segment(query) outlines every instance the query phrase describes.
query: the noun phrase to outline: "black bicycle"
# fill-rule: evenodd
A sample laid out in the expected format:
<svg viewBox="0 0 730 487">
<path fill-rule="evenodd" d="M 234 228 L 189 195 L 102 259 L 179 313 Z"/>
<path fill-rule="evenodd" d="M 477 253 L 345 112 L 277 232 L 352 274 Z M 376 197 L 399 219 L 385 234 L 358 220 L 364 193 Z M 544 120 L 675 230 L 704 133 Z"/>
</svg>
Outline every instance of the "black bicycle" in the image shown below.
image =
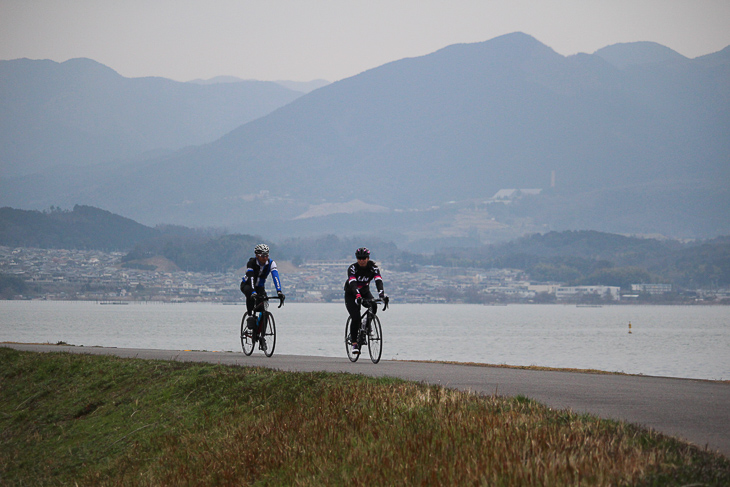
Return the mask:
<svg viewBox="0 0 730 487">
<path fill-rule="evenodd" d="M 280 299 L 279 309 L 284 304 L 284 300 L 277 296 L 257 297 L 257 302 L 253 310 L 253 315 L 249 315 L 248 312 L 244 313 L 241 323 L 241 329 L 240 338 L 243 351 L 248 357 L 252 354 L 257 343 L 266 356 L 270 357 L 273 355 L 276 343 L 276 328 L 273 314 L 268 309 L 268 301 L 271 299 Z"/>
<path fill-rule="evenodd" d="M 358 335 L 357 342 L 361 351 L 364 345 L 367 345 L 370 357 L 373 363 L 378 363 L 381 357 L 383 340 L 381 324 L 379 319 L 375 312 L 378 304 L 384 303 L 383 311 L 387 310 L 389 301 L 386 296 L 385 300 L 379 299 L 364 301 L 362 305 L 366 308 L 361 317 L 361 326 Z M 353 318 L 348 317 L 345 328 L 345 346 L 348 357 L 351 362 L 356 362 L 361 354 L 352 353 L 350 337 L 350 326 Z"/>
</svg>

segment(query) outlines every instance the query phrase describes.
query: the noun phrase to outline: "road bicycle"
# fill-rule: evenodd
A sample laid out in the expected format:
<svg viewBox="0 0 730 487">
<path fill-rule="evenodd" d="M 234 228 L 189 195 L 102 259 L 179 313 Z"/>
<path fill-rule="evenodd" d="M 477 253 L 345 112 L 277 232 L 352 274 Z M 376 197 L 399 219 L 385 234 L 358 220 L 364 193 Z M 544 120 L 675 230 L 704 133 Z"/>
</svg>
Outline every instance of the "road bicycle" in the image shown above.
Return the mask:
<svg viewBox="0 0 730 487">
<path fill-rule="evenodd" d="M 280 299 L 279 309 L 284 304 L 284 300 L 278 296 L 266 297 L 257 297 L 257 303 L 252 311 L 252 315 L 244 313 L 241 323 L 241 329 L 240 338 L 243 351 L 248 357 L 252 354 L 257 343 L 259 344 L 259 348 L 268 358 L 273 355 L 276 343 L 276 328 L 273 314 L 268 309 L 268 301 L 271 299 Z"/>
<path fill-rule="evenodd" d="M 378 317 L 375 312 L 378 304 L 384 303 L 383 312 L 388 308 L 388 297 L 384 299 L 378 299 L 363 301 L 363 305 L 366 309 L 361 316 L 361 324 L 357 339 L 357 342 L 361 352 L 363 346 L 367 345 L 369 354 L 373 363 L 377 364 L 381 358 L 383 341 L 382 328 Z M 348 317 L 345 327 L 345 334 L 344 338 L 347 355 L 351 362 L 356 362 L 360 355 L 352 352 L 350 337 L 350 329 L 352 318 Z"/>
</svg>

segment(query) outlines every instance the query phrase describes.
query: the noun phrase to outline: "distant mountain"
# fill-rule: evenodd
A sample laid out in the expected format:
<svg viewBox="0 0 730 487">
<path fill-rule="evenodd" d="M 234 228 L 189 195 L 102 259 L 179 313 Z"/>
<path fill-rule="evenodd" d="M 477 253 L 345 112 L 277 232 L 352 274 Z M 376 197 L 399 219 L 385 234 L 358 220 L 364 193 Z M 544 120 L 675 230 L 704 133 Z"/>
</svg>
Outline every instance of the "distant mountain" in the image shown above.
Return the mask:
<svg viewBox="0 0 730 487">
<path fill-rule="evenodd" d="M 306 82 L 279 80 L 273 82 L 291 90 L 304 93 L 308 93 L 314 90 L 330 84 L 330 82 L 322 79 L 319 79 Z M 204 85 L 213 84 L 238 82 L 242 82 L 246 80 L 232 76 L 218 76 L 210 79 L 199 79 L 191 80 L 190 83 L 200 84 Z"/>
<path fill-rule="evenodd" d="M 600 57 L 621 70 L 630 66 L 669 62 L 679 62 L 689 59 L 671 49 L 654 42 L 633 42 L 631 43 L 620 43 L 605 47 L 596 51 L 594 55 Z"/>
<path fill-rule="evenodd" d="M 276 80 L 275 82 L 283 86 L 292 90 L 299 91 L 304 93 L 308 93 L 322 87 L 327 86 L 330 82 L 322 79 L 312 80 L 313 81 L 303 82 L 296 81 Z"/>
<path fill-rule="evenodd" d="M 245 80 L 234 76 L 218 76 L 208 79 L 195 79 L 188 82 L 190 83 L 204 85 L 242 82 Z"/>
<path fill-rule="evenodd" d="M 728 60 L 730 59 L 730 45 L 724 49 L 720 51 L 695 58 L 696 61 L 710 68 L 718 68 L 723 69 L 727 72 L 730 68 Z M 730 83 L 729 79 L 725 78 L 725 83 Z"/>
<path fill-rule="evenodd" d="M 479 43 L 453 45 L 425 56 L 396 61 L 320 88 L 261 118 L 241 126 L 216 141 L 112 172 L 91 170 L 0 180 L 0 203 L 18 207 L 42 208 L 81 202 L 109 208 L 147 224 L 214 225 L 236 230 L 255 226 L 271 237 L 332 233 L 350 235 L 379 233 L 403 245 L 408 242 L 457 239 L 473 244 L 511 238 L 534 231 L 586 229 L 635 234 L 661 234 L 679 237 L 706 237 L 730 233 L 730 163 L 730 51 L 694 60 L 677 58 L 652 45 L 614 47 L 603 52 L 612 62 L 597 54 L 563 57 L 527 34 L 515 33 Z M 505 188 L 538 188 L 544 191 L 515 201 L 495 202 L 490 197 Z M 643 63 L 629 52 L 653 52 Z M 376 207 L 376 214 L 361 211 Z"/>
<path fill-rule="evenodd" d="M 0 61 L 0 177 L 29 174 L 62 165 L 81 166 L 154 156 L 154 151 L 168 151 L 210 142 L 239 126 L 269 113 L 301 96 L 301 92 L 294 91 L 272 82 L 247 81 L 203 86 L 160 78 L 126 78 L 105 66 L 89 59 L 74 59 L 61 63 L 45 60 L 18 59 L 10 61 Z"/>
</svg>

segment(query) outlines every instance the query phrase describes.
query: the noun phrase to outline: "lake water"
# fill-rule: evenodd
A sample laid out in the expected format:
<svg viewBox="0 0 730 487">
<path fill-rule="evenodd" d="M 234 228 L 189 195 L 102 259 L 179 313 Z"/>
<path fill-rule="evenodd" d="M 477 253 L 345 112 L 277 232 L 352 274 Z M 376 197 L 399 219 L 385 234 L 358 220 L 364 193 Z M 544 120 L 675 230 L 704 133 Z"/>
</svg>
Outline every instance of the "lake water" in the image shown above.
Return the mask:
<svg viewBox="0 0 730 487">
<path fill-rule="evenodd" d="M 451 361 L 589 369 L 671 377 L 730 380 L 730 306 L 644 306 L 634 305 L 591 307 L 560 305 L 520 305 L 498 306 L 435 304 L 393 304 L 386 312 L 379 311 L 384 335 L 383 359 Z M 238 335 L 244 306 L 201 303 L 131 303 L 127 305 L 103 305 L 93 302 L 43 301 L 0 301 L 0 341 L 51 343 L 62 341 L 74 345 L 178 350 L 241 351 Z M 344 357 L 344 326 L 347 315 L 343 304 L 318 304 L 288 303 L 279 310 L 272 304 L 277 326 L 276 354 L 285 354 Z"/>
</svg>

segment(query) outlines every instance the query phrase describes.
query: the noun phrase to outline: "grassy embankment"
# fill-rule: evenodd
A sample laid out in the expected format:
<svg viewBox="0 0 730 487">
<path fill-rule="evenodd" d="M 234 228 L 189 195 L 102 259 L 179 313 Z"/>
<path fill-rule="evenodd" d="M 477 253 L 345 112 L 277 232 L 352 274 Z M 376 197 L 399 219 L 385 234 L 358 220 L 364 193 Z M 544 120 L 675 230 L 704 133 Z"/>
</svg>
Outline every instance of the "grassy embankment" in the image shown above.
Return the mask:
<svg viewBox="0 0 730 487">
<path fill-rule="evenodd" d="M 346 374 L 277 372 L 269 369 L 130 359 L 62 353 L 40 354 L 0 348 L 0 485 L 12 485 L 351 485 L 730 485 L 730 459 L 624 423 L 549 409 L 525 398 L 486 397 L 394 379 L 376 379 Z"/>
</svg>

